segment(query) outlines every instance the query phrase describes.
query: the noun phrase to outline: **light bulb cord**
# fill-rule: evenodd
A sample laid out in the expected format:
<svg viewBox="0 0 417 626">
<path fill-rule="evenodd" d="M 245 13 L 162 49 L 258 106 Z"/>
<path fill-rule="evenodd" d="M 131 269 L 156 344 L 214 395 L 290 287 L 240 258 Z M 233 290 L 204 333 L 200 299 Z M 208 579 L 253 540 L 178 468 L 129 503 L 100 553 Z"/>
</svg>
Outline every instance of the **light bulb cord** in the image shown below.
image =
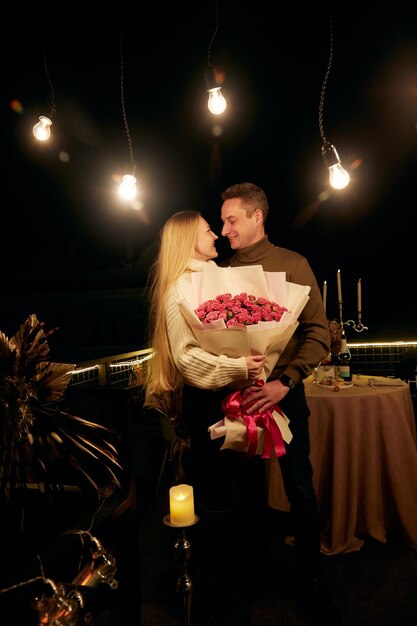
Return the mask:
<svg viewBox="0 0 417 626">
<path fill-rule="evenodd" d="M 130 164 L 132 165 L 132 175 L 134 175 L 136 167 L 134 160 L 132 143 L 127 118 L 125 106 L 124 93 L 124 83 L 123 60 L 123 35 L 121 31 L 120 40 L 120 52 L 121 74 L 121 101 L 123 120 L 125 130 L 128 142 Z"/>
<path fill-rule="evenodd" d="M 46 75 L 50 86 L 51 94 L 50 114 L 51 118 L 52 118 L 55 113 L 56 109 L 55 104 L 55 94 L 53 86 L 48 69 L 46 57 L 46 52 L 44 52 L 44 66 Z"/>
<path fill-rule="evenodd" d="M 324 145 L 326 145 L 329 143 L 326 138 L 324 133 L 323 122 L 323 114 L 325 94 L 328 80 L 333 60 L 333 30 L 332 19 L 330 19 L 330 40 L 329 59 L 327 68 L 324 79 L 322 85 L 320 97 L 319 112 L 319 128 L 321 137 Z"/>
<path fill-rule="evenodd" d="M 211 69 L 212 68 L 211 59 L 211 49 L 219 27 L 219 13 L 218 0 L 216 0 L 216 6 L 215 4 L 216 12 L 216 26 L 214 30 L 213 34 L 208 47 L 207 59 L 208 65 Z"/>
</svg>

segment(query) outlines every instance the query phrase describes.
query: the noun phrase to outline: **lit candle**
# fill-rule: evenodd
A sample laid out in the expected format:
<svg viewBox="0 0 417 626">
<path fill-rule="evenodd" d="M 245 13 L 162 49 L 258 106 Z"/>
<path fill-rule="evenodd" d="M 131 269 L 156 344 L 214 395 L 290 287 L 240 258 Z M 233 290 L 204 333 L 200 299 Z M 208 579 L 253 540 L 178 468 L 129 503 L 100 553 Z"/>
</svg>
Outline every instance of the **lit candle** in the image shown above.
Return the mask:
<svg viewBox="0 0 417 626">
<path fill-rule="evenodd" d="M 181 484 L 176 486 L 171 487 L 169 491 L 170 497 L 170 521 L 173 526 L 187 526 L 191 525 L 195 522 L 194 499 L 192 486 L 185 484 Z"/>
<path fill-rule="evenodd" d="M 342 303 L 342 294 L 341 281 L 341 277 L 340 268 L 337 272 L 337 284 L 338 302 L 340 306 Z"/>
<path fill-rule="evenodd" d="M 327 281 L 324 281 L 323 286 L 323 293 L 322 297 L 323 301 L 324 310 L 326 313 L 327 295 Z"/>
<path fill-rule="evenodd" d="M 361 314 L 362 310 L 362 304 L 361 295 L 362 297 L 361 288 L 361 278 L 358 279 L 357 288 L 357 303 L 358 313 Z"/>
</svg>

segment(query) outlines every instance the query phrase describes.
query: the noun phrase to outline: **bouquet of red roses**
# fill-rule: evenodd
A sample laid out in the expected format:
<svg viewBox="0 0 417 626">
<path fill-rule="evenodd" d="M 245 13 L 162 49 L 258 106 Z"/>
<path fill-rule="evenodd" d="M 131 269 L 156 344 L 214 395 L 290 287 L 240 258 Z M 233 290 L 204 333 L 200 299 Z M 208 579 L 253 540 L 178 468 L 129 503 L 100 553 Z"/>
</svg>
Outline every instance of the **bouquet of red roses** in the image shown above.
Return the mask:
<svg viewBox="0 0 417 626">
<path fill-rule="evenodd" d="M 309 298 L 310 287 L 287 282 L 285 272 L 264 272 L 261 265 L 222 268 L 214 265 L 203 272 L 192 272 L 192 288 L 182 291 L 181 310 L 192 328 L 196 338 L 203 349 L 217 355 L 224 354 L 230 357 L 239 357 L 254 354 L 263 354 L 267 356 L 262 378 L 267 379 L 298 325 L 297 319 Z"/>
<path fill-rule="evenodd" d="M 260 383 L 267 379 L 298 325 L 297 319 L 309 298 L 310 287 L 287 282 L 285 272 L 264 272 L 261 265 L 222 268 L 212 265 L 203 272 L 193 272 L 191 289 L 184 287 L 180 307 L 201 347 L 212 354 L 238 357 L 259 354 L 267 355 Z M 226 436 L 222 448 L 231 448 L 245 451 L 249 456 L 257 452 L 268 458 L 273 448 L 277 457 L 285 453 L 281 437 L 277 429 L 281 430 L 282 424 L 278 425 L 279 418 L 287 420 L 278 407 L 262 415 L 251 417 L 242 410 L 238 391 L 227 398 L 224 406 L 225 418 L 221 423 L 213 425 L 211 437 Z M 249 384 L 245 380 L 232 386 L 238 388 Z"/>
</svg>

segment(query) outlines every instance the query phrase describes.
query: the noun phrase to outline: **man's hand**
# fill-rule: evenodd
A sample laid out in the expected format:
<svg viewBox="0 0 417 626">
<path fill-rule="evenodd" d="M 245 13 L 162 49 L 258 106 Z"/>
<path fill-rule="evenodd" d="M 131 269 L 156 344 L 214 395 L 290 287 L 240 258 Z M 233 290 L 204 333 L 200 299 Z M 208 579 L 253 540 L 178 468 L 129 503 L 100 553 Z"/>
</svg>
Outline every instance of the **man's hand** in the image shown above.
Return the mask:
<svg viewBox="0 0 417 626">
<path fill-rule="evenodd" d="M 287 394 L 289 392 L 289 388 L 283 384 L 277 379 L 258 386 L 252 385 L 246 388 L 242 392 L 242 407 L 248 415 L 256 411 L 263 412 L 269 409 L 274 405 L 279 403 Z"/>
</svg>

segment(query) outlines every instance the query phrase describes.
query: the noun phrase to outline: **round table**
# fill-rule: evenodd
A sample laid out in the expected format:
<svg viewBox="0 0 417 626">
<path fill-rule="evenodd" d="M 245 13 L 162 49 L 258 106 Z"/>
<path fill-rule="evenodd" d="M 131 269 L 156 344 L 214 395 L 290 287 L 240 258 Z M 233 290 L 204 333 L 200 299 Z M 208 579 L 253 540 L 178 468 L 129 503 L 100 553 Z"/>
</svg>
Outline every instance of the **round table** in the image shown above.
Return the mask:
<svg viewBox="0 0 417 626">
<path fill-rule="evenodd" d="M 305 382 L 306 395 L 311 414 L 309 421 L 311 451 L 310 456 L 314 472 L 313 476 L 322 522 L 322 552 L 329 555 L 360 550 L 367 536 L 385 543 L 389 534 L 394 533 L 402 537 L 407 544 L 417 549 L 417 465 L 416 424 L 410 391 L 408 385 L 373 387 L 370 382 L 393 384 L 391 380 L 380 377 L 353 376 L 353 386 L 336 391 L 315 384 L 310 376 Z M 274 458 L 267 463 L 267 480 L 270 507 L 288 511 L 289 504 L 285 494 L 278 463 Z"/>
</svg>

